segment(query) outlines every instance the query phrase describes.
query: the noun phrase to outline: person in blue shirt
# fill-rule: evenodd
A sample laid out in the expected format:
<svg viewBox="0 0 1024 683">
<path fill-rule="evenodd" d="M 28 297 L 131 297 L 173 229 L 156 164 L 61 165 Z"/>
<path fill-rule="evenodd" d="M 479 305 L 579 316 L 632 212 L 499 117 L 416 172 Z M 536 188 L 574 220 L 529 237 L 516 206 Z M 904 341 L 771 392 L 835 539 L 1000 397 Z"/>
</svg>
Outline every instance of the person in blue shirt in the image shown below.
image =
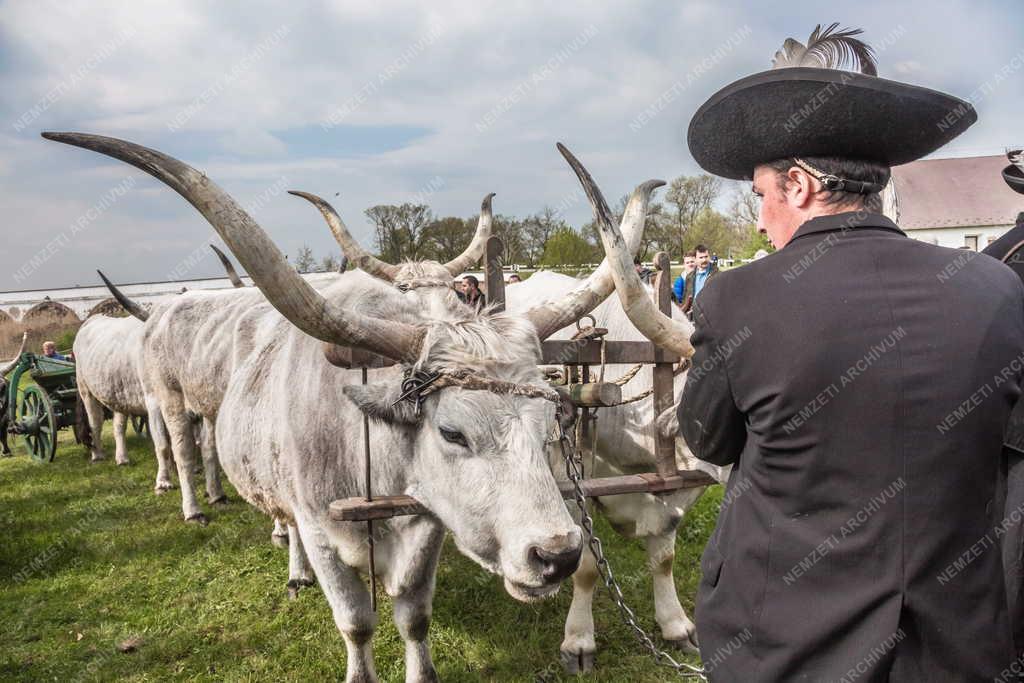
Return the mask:
<svg viewBox="0 0 1024 683">
<path fill-rule="evenodd" d="M 711 262 L 710 255 L 708 248 L 702 244 L 695 247 L 696 267 L 687 277 L 684 284 L 681 307 L 684 313 L 692 319 L 692 308 L 694 299 L 699 295 L 709 279 L 719 273 L 717 266 Z"/>
<path fill-rule="evenodd" d="M 673 284 L 673 299 L 677 305 L 682 305 L 686 278 L 696 267 L 696 253 L 692 250 L 685 253 L 683 257 L 683 271 L 675 280 Z"/>
</svg>

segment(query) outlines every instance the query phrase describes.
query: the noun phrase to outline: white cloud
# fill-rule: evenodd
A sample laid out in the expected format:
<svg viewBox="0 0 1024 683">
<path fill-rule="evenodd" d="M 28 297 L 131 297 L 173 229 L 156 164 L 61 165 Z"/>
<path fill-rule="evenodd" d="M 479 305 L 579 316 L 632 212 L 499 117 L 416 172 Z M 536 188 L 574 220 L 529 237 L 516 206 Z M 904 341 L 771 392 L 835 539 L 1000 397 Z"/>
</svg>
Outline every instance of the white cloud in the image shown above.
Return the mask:
<svg viewBox="0 0 1024 683">
<path fill-rule="evenodd" d="M 0 199 L 8 214 L 17 206 L 19 221 L 6 223 L 5 233 L 29 230 L 40 239 L 58 234 L 112 184 L 133 173 L 140 182 L 81 237 L 83 258 L 54 259 L 28 286 L 91 280 L 95 266 L 120 269 L 122 281 L 165 272 L 210 234 L 197 212 L 173 193 L 124 165 L 38 139 L 43 129 L 82 130 L 124 137 L 160 149 L 195 165 L 246 203 L 279 179 L 334 199 L 352 230 L 369 242 L 362 210 L 376 203 L 409 201 L 435 176 L 444 184 L 428 201 L 439 214 L 472 215 L 484 193 L 495 191 L 498 212 L 524 214 L 561 201 L 578 186 L 553 145 L 563 140 L 585 161 L 612 201 L 645 179 L 697 172 L 683 139 L 690 116 L 708 95 L 732 80 L 764 68 L 786 35 L 803 39 L 820 19 L 820 5 L 804 0 L 764 8 L 745 2 L 548 3 L 544 6 L 478 2 L 414 3 L 335 2 L 312 6 L 258 2 L 237 6 L 196 2 L 127 3 L 111 0 L 88 3 L 6 3 L 0 7 L 0 66 L 5 86 L 0 93 Z M 866 39 L 880 41 L 900 25 L 908 29 L 881 52 L 881 74 L 967 95 L 1019 50 L 1016 32 L 1024 13 L 1014 2 L 989 7 L 955 0 L 936 13 L 926 4 L 871 2 L 845 21 L 863 25 Z M 269 200 L 257 214 L 287 252 L 307 243 L 322 254 L 334 248 L 315 211 L 286 195 Z M 985 98 L 981 122 L 955 144 L 1001 151 L 1024 104 L 1023 89 L 1004 86 Z M 19 133 L 11 123 L 127 29 L 132 34 Z M 751 33 L 698 75 L 638 131 L 629 127 L 639 114 L 699 66 L 744 25 Z M 31 245 L 17 238 L 0 251 L 0 273 L 26 260 Z M 526 93 L 480 131 L 476 124 L 517 88 Z M 345 106 L 344 128 L 324 130 L 320 125 Z M 567 211 L 570 220 L 586 221 L 590 211 L 583 201 Z M 402 144 L 385 144 L 409 128 L 428 131 Z M 168 126 L 199 97 L 203 101 L 178 129 Z M 567 46 L 591 25 L 593 38 L 567 54 Z M 555 58 L 559 65 L 537 80 L 534 76 Z M 267 39 L 284 28 L 287 34 L 272 46 Z"/>
</svg>

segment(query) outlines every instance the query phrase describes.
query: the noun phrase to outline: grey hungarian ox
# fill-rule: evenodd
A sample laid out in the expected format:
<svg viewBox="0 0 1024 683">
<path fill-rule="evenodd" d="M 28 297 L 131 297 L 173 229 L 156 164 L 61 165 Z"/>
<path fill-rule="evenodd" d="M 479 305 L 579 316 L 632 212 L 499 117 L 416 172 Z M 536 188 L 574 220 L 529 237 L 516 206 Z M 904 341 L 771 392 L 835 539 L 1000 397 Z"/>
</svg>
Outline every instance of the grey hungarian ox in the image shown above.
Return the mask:
<svg viewBox="0 0 1024 683">
<path fill-rule="evenodd" d="M 697 639 L 695 627 L 678 600 L 673 574 L 676 531 L 681 518 L 703 492 L 704 488 L 683 490 L 669 495 L 631 494 L 600 498 L 597 502 L 614 527 L 626 537 L 643 539 L 654 583 L 655 616 L 665 640 L 688 651 L 696 652 Z M 597 445 L 586 465 L 587 476 L 595 477 L 655 471 L 654 448 L 656 421 L 651 400 L 601 410 L 597 426 Z M 596 650 L 592 612 L 592 600 L 597 578 L 595 559 L 587 552 L 574 576 L 574 596 L 565 627 L 565 638 L 561 646 L 562 660 L 570 674 L 593 669 Z M 581 284 L 578 279 L 551 272 L 541 272 L 506 290 L 507 310 L 523 312 L 548 301 L 561 299 Z M 357 254 L 362 268 L 387 282 L 394 277 L 391 267 L 361 249 L 329 204 L 311 195 L 298 193 L 316 204 L 347 253 Z M 618 299 L 607 299 L 591 312 L 599 326 L 609 329 L 608 339 L 641 341 L 647 339 L 631 322 Z M 642 219 L 647 195 L 663 183 L 652 181 L 640 187 L 630 200 L 623 218 L 624 250 L 632 257 L 642 241 Z M 694 459 L 682 440 L 676 439 L 678 468 L 704 470 L 717 477 L 720 469 Z M 649 369 L 632 380 L 627 387 L 632 394 L 644 393 L 652 385 Z M 689 324 L 678 311 L 685 332 L 684 345 L 673 349 L 688 357 Z M 608 378 L 624 375 L 632 366 L 614 364 L 607 367 Z M 554 333 L 551 338 L 569 339 L 576 329 L 573 324 Z M 675 393 L 681 392 L 685 379 L 685 373 L 676 376 Z M 561 477 L 562 465 L 554 461 L 556 477 Z M 675 419 L 673 410 L 664 416 Z"/>
<path fill-rule="evenodd" d="M 119 465 L 128 465 L 125 436 L 127 420 L 130 416 L 147 417 L 149 413 L 142 383 L 144 361 L 143 340 L 144 323 L 152 316 L 159 316 L 166 304 L 159 305 L 152 313 L 129 299 L 100 272 L 101 278 L 114 297 L 131 317 L 91 316 L 85 321 L 77 333 L 73 347 L 76 363 L 77 386 L 89 423 L 91 460 L 95 462 L 107 458 L 102 446 L 102 432 L 106 409 L 112 413 L 115 444 L 115 462 Z M 161 493 L 170 487 L 169 466 L 165 458 L 168 451 L 162 420 L 155 416 L 150 422 L 150 433 L 157 447 L 158 460 L 157 491 Z M 221 260 L 234 287 L 245 287 L 228 259 L 215 245 L 210 245 Z M 209 444 L 203 441 L 204 461 L 216 461 L 216 452 L 207 452 Z"/>
<path fill-rule="evenodd" d="M 297 274 L 266 234 L 236 202 L 200 172 L 166 155 L 120 140 L 89 135 L 47 133 L 48 138 L 99 151 L 139 167 L 178 191 L 208 219 L 272 305 L 256 305 L 236 320 L 237 335 L 250 334 L 250 350 L 237 360 L 216 421 L 222 466 L 243 497 L 272 516 L 288 518 L 300 537 L 346 643 L 348 681 L 376 681 L 371 644 L 376 619 L 362 575 L 369 567 L 364 524 L 332 522 L 327 512 L 331 500 L 362 495 L 363 418 L 372 417 L 372 477 L 377 491 L 414 494 L 433 514 L 380 521 L 375 573 L 393 599 L 395 624 L 406 643 L 406 680 L 436 680 L 427 642 L 436 567 L 446 527 L 462 552 L 504 579 L 505 590 L 520 601 L 551 596 L 578 565 L 583 537 L 567 511 L 551 471 L 546 440 L 556 421 L 557 394 L 545 385 L 539 369 L 539 341 L 592 309 L 612 289 L 611 282 L 586 281 L 563 300 L 518 313 L 478 313 L 459 303 L 451 288 L 451 271 L 434 262 L 408 263 L 394 268 L 395 287 L 356 271 L 318 292 Z M 361 386 L 360 371 L 338 367 L 329 362 L 359 348 L 398 361 L 400 365 L 368 371 L 372 383 Z M 167 419 L 172 439 L 180 446 L 184 429 Z M 438 289 L 438 294 L 425 297 L 406 295 L 424 288 Z M 436 379 L 428 387 L 419 372 Z"/>
</svg>

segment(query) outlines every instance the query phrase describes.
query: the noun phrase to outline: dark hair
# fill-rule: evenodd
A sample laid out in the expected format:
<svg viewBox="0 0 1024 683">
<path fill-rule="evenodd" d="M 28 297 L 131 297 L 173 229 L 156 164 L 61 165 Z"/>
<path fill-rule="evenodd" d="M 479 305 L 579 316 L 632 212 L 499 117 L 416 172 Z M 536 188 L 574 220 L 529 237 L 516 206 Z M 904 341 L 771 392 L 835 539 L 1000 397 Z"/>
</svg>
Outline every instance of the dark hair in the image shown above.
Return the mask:
<svg viewBox="0 0 1024 683">
<path fill-rule="evenodd" d="M 472 275 L 466 275 L 463 279 L 468 282 L 472 284 L 473 286 L 478 288 L 479 284 L 479 279 Z"/>
<path fill-rule="evenodd" d="M 636 265 L 641 265 L 642 261 L 641 260 L 638 256 L 635 256 L 633 260 L 633 264 Z"/>
<path fill-rule="evenodd" d="M 833 157 L 801 156 L 800 159 L 810 166 L 823 172 L 845 179 L 879 184 L 884 187 L 890 179 L 891 171 L 887 166 L 874 162 Z M 879 213 L 884 209 L 880 193 L 863 194 L 836 190 L 831 191 L 823 188 L 819 192 L 824 203 L 840 207 L 861 208 L 868 211 Z M 765 164 L 779 172 L 778 182 L 781 190 L 790 182 L 786 172 L 796 164 L 793 158 L 784 158 Z"/>
<path fill-rule="evenodd" d="M 695 258 L 696 256 L 696 250 L 691 250 L 689 251 L 684 253 L 684 258 L 689 257 Z"/>
<path fill-rule="evenodd" d="M 1016 222 L 1019 225 L 1024 225 L 1024 212 L 1021 212 L 1017 215 Z"/>
<path fill-rule="evenodd" d="M 703 244 L 699 244 L 695 247 L 694 251 L 694 255 L 695 257 L 697 252 L 709 253 L 709 249 Z"/>
</svg>

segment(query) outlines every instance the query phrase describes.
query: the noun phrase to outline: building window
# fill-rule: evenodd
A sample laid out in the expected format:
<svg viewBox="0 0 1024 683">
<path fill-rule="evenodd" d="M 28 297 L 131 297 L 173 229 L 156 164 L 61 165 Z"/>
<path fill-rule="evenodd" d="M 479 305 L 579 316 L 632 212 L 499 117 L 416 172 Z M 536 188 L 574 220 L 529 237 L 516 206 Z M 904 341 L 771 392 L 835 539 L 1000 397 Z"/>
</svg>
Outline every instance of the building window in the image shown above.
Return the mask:
<svg viewBox="0 0 1024 683">
<path fill-rule="evenodd" d="M 964 240 L 964 246 L 974 251 L 978 251 L 978 245 L 979 235 L 965 235 Z"/>
</svg>

